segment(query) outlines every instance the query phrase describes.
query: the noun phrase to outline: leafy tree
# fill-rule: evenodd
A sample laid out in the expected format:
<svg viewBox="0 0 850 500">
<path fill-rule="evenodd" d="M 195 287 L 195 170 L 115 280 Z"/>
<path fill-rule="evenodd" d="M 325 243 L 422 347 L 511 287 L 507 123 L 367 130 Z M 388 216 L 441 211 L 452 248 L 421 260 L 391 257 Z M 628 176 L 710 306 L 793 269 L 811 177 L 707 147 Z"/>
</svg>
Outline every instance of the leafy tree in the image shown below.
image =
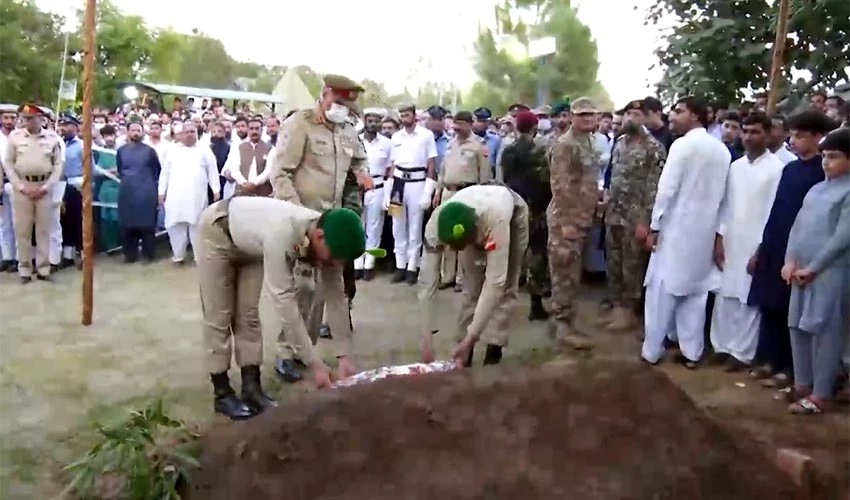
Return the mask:
<svg viewBox="0 0 850 500">
<path fill-rule="evenodd" d="M 597 79 L 598 64 L 596 44 L 588 27 L 581 22 L 568 0 L 506 0 L 495 8 L 496 30 L 486 29 L 481 31 L 475 45 L 476 57 L 475 68 L 480 80 L 474 85 L 465 101 L 468 107 L 487 106 L 497 113 L 503 112 L 513 102 L 536 103 L 539 83 L 546 90 L 544 98 L 549 101 L 566 96 L 575 97 L 596 93 L 606 95 Z M 526 56 L 530 41 L 553 36 L 556 42 L 556 53 L 548 57 L 546 64 Z"/>
<path fill-rule="evenodd" d="M 672 23 L 673 27 L 664 38 L 665 43 L 657 52 L 664 74 L 658 85 L 659 93 L 668 98 L 694 93 L 704 95 L 723 102 L 739 101 L 743 96 L 742 89 L 765 90 L 769 83 L 772 55 L 778 11 L 778 1 L 752 0 L 657 0 L 647 12 L 647 23 L 656 25 Z M 850 3 L 846 0 L 792 0 L 783 63 L 783 94 L 803 94 L 819 86 L 832 86 L 847 77 L 847 55 L 850 51 Z M 811 78 L 791 82 L 791 70 L 809 70 Z"/>
<path fill-rule="evenodd" d="M 55 98 L 59 84 L 64 46 L 64 36 L 61 31 L 63 20 L 60 16 L 40 11 L 33 0 L 5 0 L 0 3 L 0 71 L 0 97 L 5 102 L 16 103 L 31 100 L 50 105 Z"/>
</svg>

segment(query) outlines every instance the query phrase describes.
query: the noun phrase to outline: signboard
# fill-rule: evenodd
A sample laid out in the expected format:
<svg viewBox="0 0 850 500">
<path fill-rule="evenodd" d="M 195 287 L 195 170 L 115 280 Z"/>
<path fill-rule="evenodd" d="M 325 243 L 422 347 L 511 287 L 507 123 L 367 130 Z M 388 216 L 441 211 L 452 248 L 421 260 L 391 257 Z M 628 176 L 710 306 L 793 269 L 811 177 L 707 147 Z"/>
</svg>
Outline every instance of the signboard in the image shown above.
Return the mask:
<svg viewBox="0 0 850 500">
<path fill-rule="evenodd" d="M 59 100 L 72 101 L 70 102 L 76 101 L 77 93 L 77 80 L 63 80 L 60 85 L 59 92 Z"/>
<path fill-rule="evenodd" d="M 529 41 L 528 48 L 528 56 L 532 58 L 540 58 L 556 53 L 556 40 L 553 36 Z"/>
</svg>

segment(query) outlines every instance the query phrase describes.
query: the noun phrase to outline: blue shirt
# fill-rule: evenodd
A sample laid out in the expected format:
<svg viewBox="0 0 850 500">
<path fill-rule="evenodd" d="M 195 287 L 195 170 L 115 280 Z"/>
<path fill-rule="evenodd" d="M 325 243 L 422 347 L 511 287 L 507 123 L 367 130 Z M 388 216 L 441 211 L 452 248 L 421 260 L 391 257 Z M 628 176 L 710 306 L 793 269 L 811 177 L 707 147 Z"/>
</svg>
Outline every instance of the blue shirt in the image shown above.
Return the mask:
<svg viewBox="0 0 850 500">
<path fill-rule="evenodd" d="M 63 177 L 67 179 L 68 178 L 81 177 L 83 174 L 83 142 L 79 137 L 75 136 L 69 139 L 65 138 L 65 161 L 63 171 Z"/>
<path fill-rule="evenodd" d="M 501 138 L 497 133 L 488 130 L 483 136 L 477 132 L 476 135 L 484 141 L 486 142 L 488 149 L 488 154 L 494 177 L 497 163 L 498 155 L 501 145 Z"/>
<path fill-rule="evenodd" d="M 435 169 L 438 176 L 442 173 L 442 162 L 446 153 L 450 140 L 447 134 L 444 132 L 438 138 L 435 133 L 435 141 L 437 153 L 437 157 L 435 159 Z"/>
</svg>

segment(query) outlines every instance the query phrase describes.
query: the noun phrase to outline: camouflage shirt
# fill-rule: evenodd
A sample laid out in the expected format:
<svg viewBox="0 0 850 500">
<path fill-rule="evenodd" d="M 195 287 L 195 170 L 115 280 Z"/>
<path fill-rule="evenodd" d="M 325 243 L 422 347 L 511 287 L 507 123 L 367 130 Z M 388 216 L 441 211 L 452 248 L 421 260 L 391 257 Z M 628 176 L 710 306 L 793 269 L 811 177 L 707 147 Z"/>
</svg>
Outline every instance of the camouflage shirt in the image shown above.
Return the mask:
<svg viewBox="0 0 850 500">
<path fill-rule="evenodd" d="M 631 226 L 641 223 L 648 225 L 653 205 L 658 182 L 666 157 L 664 146 L 642 128 L 635 136 L 622 135 L 618 139 L 613 151 L 611 181 L 608 206 L 606 212 L 606 224 L 611 225 L 620 225 Z"/>
<path fill-rule="evenodd" d="M 599 199 L 598 172 L 599 157 L 592 134 L 575 134 L 571 129 L 556 140 L 550 149 L 549 163 L 552 197 L 550 220 L 550 234 L 557 238 L 558 233 L 571 226 L 578 231 L 586 231 L 591 227 L 596 206 Z"/>
</svg>

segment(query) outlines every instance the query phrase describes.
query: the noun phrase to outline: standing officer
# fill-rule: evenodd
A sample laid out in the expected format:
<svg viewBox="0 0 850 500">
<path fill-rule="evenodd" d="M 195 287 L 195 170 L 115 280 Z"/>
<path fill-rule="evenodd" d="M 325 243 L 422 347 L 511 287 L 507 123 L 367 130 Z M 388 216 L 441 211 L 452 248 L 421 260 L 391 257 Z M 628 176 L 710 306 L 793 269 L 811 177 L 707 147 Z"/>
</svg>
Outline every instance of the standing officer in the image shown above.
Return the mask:
<svg viewBox="0 0 850 500">
<path fill-rule="evenodd" d="M 81 123 L 77 117 L 69 113 L 64 113 L 58 120 L 59 130 L 65 146 L 64 164 L 62 177 L 55 187 L 52 221 L 50 259 L 53 271 L 74 266 L 79 261 L 82 248 L 82 196 L 81 192 L 83 175 L 83 142 L 78 134 Z"/>
<path fill-rule="evenodd" d="M 448 144 L 443 163 L 443 167 L 438 176 L 437 186 L 432 205 L 436 207 L 449 201 L 455 193 L 471 185 L 482 184 L 491 180 L 492 176 L 492 170 L 479 140 L 472 136 L 473 115 L 466 111 L 459 111 L 454 118 L 456 137 Z M 458 265 L 457 252 L 450 248 L 445 248 L 442 257 L 441 284 L 439 289 L 445 289 L 454 285 L 457 292 L 461 290 L 463 267 Z"/>
<path fill-rule="evenodd" d="M 18 111 L 25 123 L 25 127 L 14 131 L 9 135 L 6 156 L 5 171 L 13 188 L 12 197 L 16 243 L 20 258 L 18 269 L 22 284 L 28 284 L 32 278 L 32 232 L 35 225 L 36 247 L 36 277 L 40 280 L 49 280 L 50 272 L 49 256 L 51 217 L 51 191 L 62 175 L 62 152 L 60 144 L 61 140 L 55 133 L 42 127 L 43 113 L 39 107 L 33 104 L 26 104 L 19 107 Z"/>
<path fill-rule="evenodd" d="M 349 121 L 350 113 L 359 113 L 356 101 L 363 88 L 351 79 L 337 75 L 326 75 L 320 100 L 313 109 L 300 111 L 291 115 L 281 126 L 271 178 L 275 197 L 320 212 L 342 206 L 346 180 L 350 172 L 355 177 L 356 183 L 368 190 L 374 186 L 367 166 L 367 154 L 354 126 Z M 324 306 L 321 290 L 321 284 L 317 285 L 314 270 L 308 266 L 299 266 L 295 273 L 300 283 L 299 288 L 306 298 L 298 303 L 310 332 L 318 332 L 321 326 Z M 278 341 L 278 360 L 275 368 L 284 381 L 294 382 L 303 378 L 294 359 L 292 332 L 282 331 Z M 350 375 L 355 370 L 347 356 L 340 356 L 339 361 L 341 372 Z M 337 270 L 342 280 L 342 265 Z"/>
<path fill-rule="evenodd" d="M 0 152 L 0 272 L 7 272 L 12 273 L 17 272 L 17 254 L 15 242 L 11 195 L 13 189 L 2 167 L 6 162 L 6 154 L 8 147 L 8 135 L 16 128 L 18 106 L 10 104 L 0 104 Z"/>
<path fill-rule="evenodd" d="M 517 131 L 519 135 L 514 143 L 505 148 L 501 158 L 501 165 L 505 184 L 522 197 L 527 203 L 529 210 L 529 244 L 526 260 L 528 271 L 527 290 L 530 296 L 529 321 L 548 319 L 549 315 L 543 305 L 543 296 L 549 292 L 549 279 L 547 245 L 548 231 L 546 217 L 546 210 L 552 198 L 550 183 L 550 176 L 544 147 L 535 144 L 533 137 L 538 120 L 536 115 L 529 111 L 519 111 L 515 118 Z"/>
<path fill-rule="evenodd" d="M 597 108 L 589 98 L 584 97 L 576 100 L 571 107 L 572 127 L 554 142 L 550 150 L 550 178 L 553 199 L 547 212 L 549 229 L 548 240 L 549 261 L 552 290 L 552 308 L 553 322 L 549 325 L 556 340 L 556 348 L 571 347 L 575 349 L 589 349 L 591 345 L 588 338 L 574 327 L 575 307 L 574 303 L 582 272 L 582 253 L 593 219 L 599 198 L 598 177 L 598 156 L 593 135 L 597 126 Z"/>
<path fill-rule="evenodd" d="M 636 100 L 629 103 L 624 109 L 623 133 L 617 140 L 612 159 L 610 194 L 606 195 L 607 208 L 605 214 L 607 262 L 607 281 L 610 300 L 613 306 L 607 327 L 611 331 L 627 330 L 639 324 L 635 312 L 641 297 L 647 260 L 645 251 L 642 247 L 642 240 L 649 231 L 649 224 L 657 186 L 666 156 L 664 148 L 644 127 L 647 112 L 643 100 Z"/>
<path fill-rule="evenodd" d="M 473 127 L 473 132 L 479 137 L 485 148 L 485 152 L 492 169 L 492 174 L 494 178 L 496 174 L 497 160 L 498 154 L 501 147 L 501 139 L 498 133 L 488 129 L 492 118 L 492 113 L 490 109 L 482 107 L 474 110 L 473 113 L 475 120 Z"/>
</svg>

